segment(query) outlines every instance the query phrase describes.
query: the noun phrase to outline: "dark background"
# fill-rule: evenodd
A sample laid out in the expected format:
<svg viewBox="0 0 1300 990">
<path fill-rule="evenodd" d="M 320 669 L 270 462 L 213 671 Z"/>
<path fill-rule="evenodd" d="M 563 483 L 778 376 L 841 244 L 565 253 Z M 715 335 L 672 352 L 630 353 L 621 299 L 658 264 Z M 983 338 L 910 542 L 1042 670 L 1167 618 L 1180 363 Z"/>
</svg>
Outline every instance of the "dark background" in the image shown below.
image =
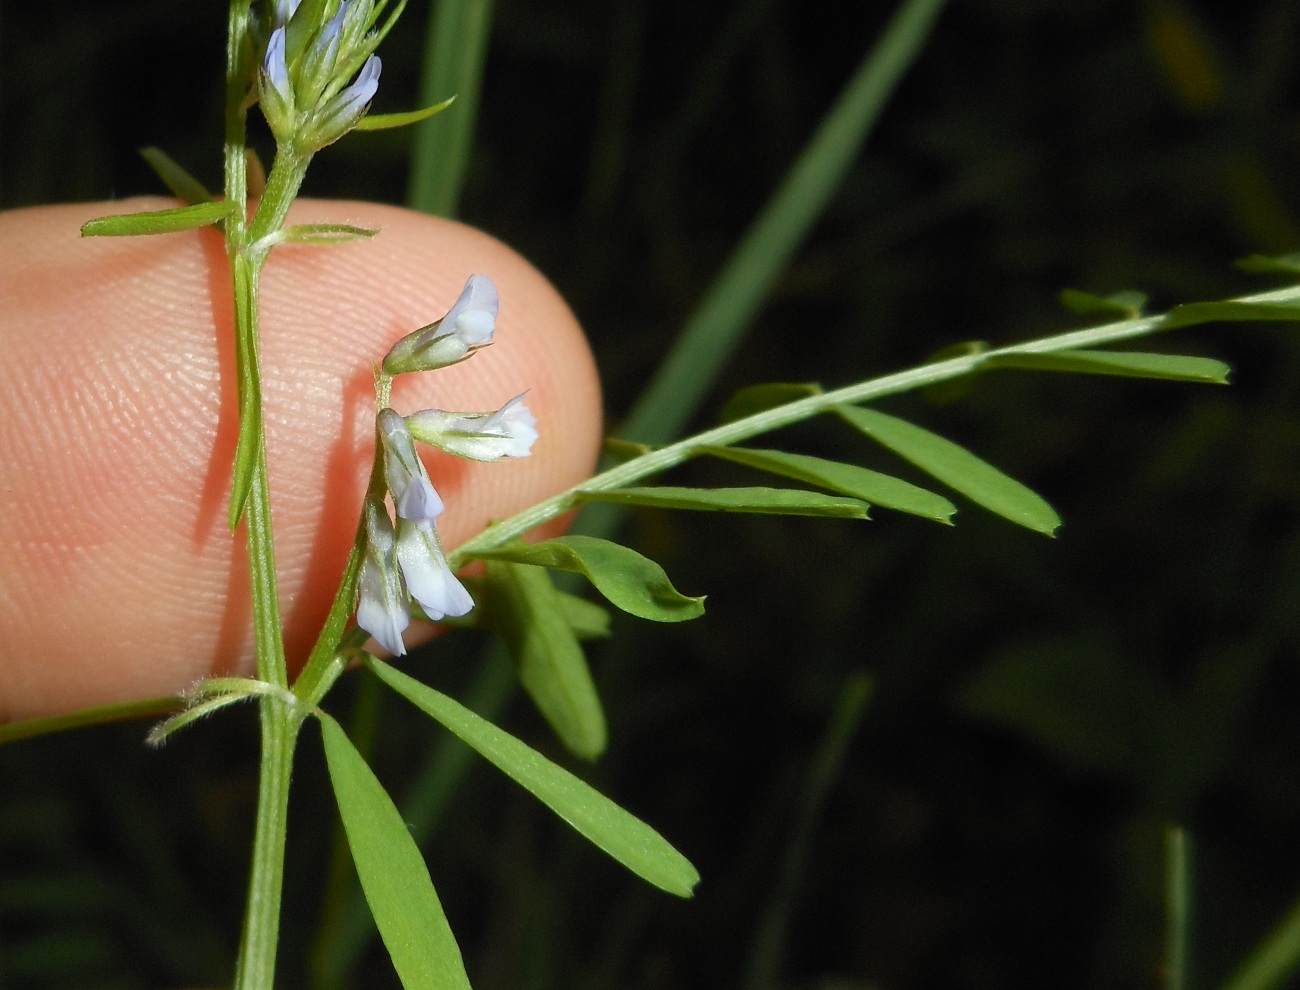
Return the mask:
<svg viewBox="0 0 1300 990">
<path fill-rule="evenodd" d="M 906 396 L 883 405 L 968 446 L 1047 496 L 1066 519 L 1057 540 L 1043 539 L 963 503 L 955 530 L 877 511 L 873 523 L 644 515 L 626 536 L 663 563 L 683 591 L 711 596 L 704 620 L 665 629 L 618 618 L 615 637 L 589 653 L 611 719 L 611 750 L 586 776 L 686 851 L 705 877 L 692 903 L 645 889 L 487 767 L 474 765 L 425 852 L 478 988 L 740 988 L 800 816 L 812 756 L 847 678 L 869 672 L 875 693 L 821 810 L 792 896 L 779 985 L 797 988 L 1157 987 L 1160 978 L 1162 827 L 1177 821 L 1190 830 L 1194 878 L 1193 987 L 1219 984 L 1300 895 L 1297 642 L 1300 352 L 1291 326 L 1200 327 L 1150 346 L 1220 356 L 1234 365 L 1232 388 L 997 373 L 952 405 Z M 783 278 L 699 422 L 707 422 L 732 388 L 768 379 L 836 384 L 905 367 L 958 340 L 1009 342 L 1082 324 L 1057 304 L 1059 289 L 1149 292 L 1152 309 L 1268 288 L 1231 265 L 1239 256 L 1299 249 L 1300 139 L 1295 60 L 1300 8 L 1286 0 L 1127 3 L 1116 0 L 953 0 L 828 213 Z M 611 430 L 894 6 L 833 0 L 498 0 L 478 140 L 460 215 L 515 245 L 557 283 L 587 327 L 604 374 Z M 89 731 L 0 749 L 0 988 L 216 985 L 229 979 L 241 913 L 255 785 L 256 731 L 247 711 L 199 725 L 158 752 L 143 748 L 141 724 Z M 135 148 L 157 143 L 213 186 L 218 185 L 224 11 L 219 3 L 25 4 L 0 2 L 0 207 L 157 192 Z M 295 780 L 282 987 L 303 986 L 336 819 L 311 729 Z M 356 135 L 319 156 L 307 193 L 402 202 L 409 136 Z M 438 732 L 398 700 L 385 702 L 375 764 L 399 795 Z M 413 106 L 427 6 L 416 2 L 386 46 L 378 112 Z M 846 430 L 819 421 L 772 438 L 784 447 L 901 470 Z M 456 690 L 473 680 L 483 644 L 462 633 L 410 662 L 417 675 Z M 517 700 L 503 716 L 507 727 L 559 757 L 540 720 Z M 740 468 L 699 464 L 673 478 L 691 484 L 755 483 Z M 376 949 L 349 985 L 396 985 Z M 346 681 L 329 706 L 346 715 L 358 686 Z M 744 32 L 735 60 L 716 55 L 730 31 Z"/>
</svg>

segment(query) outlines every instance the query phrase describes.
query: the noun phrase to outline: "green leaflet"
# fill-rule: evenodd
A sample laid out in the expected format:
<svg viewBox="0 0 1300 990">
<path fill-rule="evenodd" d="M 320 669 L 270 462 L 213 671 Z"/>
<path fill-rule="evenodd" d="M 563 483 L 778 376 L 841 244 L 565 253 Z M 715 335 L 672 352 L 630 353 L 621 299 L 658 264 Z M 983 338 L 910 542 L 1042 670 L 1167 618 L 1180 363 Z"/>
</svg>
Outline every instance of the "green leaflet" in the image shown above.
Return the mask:
<svg viewBox="0 0 1300 990">
<path fill-rule="evenodd" d="M 1293 253 L 1275 257 L 1256 254 L 1239 260 L 1235 263 L 1238 268 L 1248 272 L 1264 274 L 1279 274 L 1294 277 L 1300 274 L 1300 253 Z"/>
<path fill-rule="evenodd" d="M 189 205 L 212 202 L 215 197 L 189 171 L 184 168 L 162 149 L 151 146 L 140 150 L 140 154 L 174 195 Z"/>
<path fill-rule="evenodd" d="M 456 940 L 437 897 L 426 864 L 392 800 L 338 723 L 331 717 L 320 712 L 322 736 L 329 774 L 360 882 L 379 931 L 405 990 L 471 990 Z"/>
<path fill-rule="evenodd" d="M 1034 492 L 958 445 L 906 421 L 864 407 L 841 405 L 834 410 L 850 424 L 915 465 L 987 509 L 1011 521 L 1051 536 L 1060 523 L 1059 517 L 1049 504 Z"/>
<path fill-rule="evenodd" d="M 211 225 L 222 221 L 230 214 L 231 204 L 223 201 L 201 203 L 158 211 L 150 211 L 102 217 L 87 222 L 81 229 L 82 236 L 130 236 L 181 232 Z"/>
<path fill-rule="evenodd" d="M 568 772 L 523 743 L 443 694 L 419 682 L 383 662 L 371 658 L 366 661 L 379 678 L 439 722 L 544 803 L 589 840 L 644 880 L 676 896 L 690 897 L 700 877 L 688 860 L 650 827 Z"/>
<path fill-rule="evenodd" d="M 581 646 L 548 573 L 543 567 L 489 560 L 486 565 L 485 622 L 501 635 L 513 659 L 523 686 L 562 742 L 575 755 L 592 761 L 604 751 L 607 740 L 605 716 Z"/>
<path fill-rule="evenodd" d="M 719 423 L 726 423 L 741 419 L 793 401 L 822 393 L 821 387 L 815 383 L 764 383 L 745 387 L 735 392 L 727 401 L 719 414 Z"/>
<path fill-rule="evenodd" d="M 868 505 L 856 498 L 842 498 L 799 489 L 784 489 L 765 487 L 746 487 L 706 489 L 665 486 L 635 487 L 579 493 L 578 502 L 599 501 L 630 505 L 671 509 L 866 519 Z"/>
<path fill-rule="evenodd" d="M 419 110 L 384 114 L 365 115 L 357 124 L 354 129 L 360 131 L 381 130 L 401 127 L 420 122 L 433 116 L 448 108 L 457 97 L 453 96 L 445 100 Z"/>
<path fill-rule="evenodd" d="M 1148 300 L 1147 295 L 1139 291 L 1131 290 L 1122 291 L 1105 297 L 1073 289 L 1063 289 L 1059 297 L 1062 306 L 1075 313 L 1089 316 L 1114 317 L 1122 320 L 1139 318 Z"/>
<path fill-rule="evenodd" d="M 617 437 L 606 437 L 603 444 L 603 453 L 604 457 L 615 463 L 622 463 L 644 455 L 650 452 L 651 448 L 647 445 L 624 440 Z"/>
<path fill-rule="evenodd" d="M 945 405 L 964 399 L 974 390 L 980 370 L 977 366 L 970 373 L 939 381 L 923 387 L 920 391 L 926 401 L 936 405 Z M 986 352 L 990 349 L 987 342 L 979 340 L 966 340 L 950 344 L 933 353 L 926 359 L 926 363 L 935 363 L 958 357 L 968 357 Z"/>
<path fill-rule="evenodd" d="M 1160 325 L 1160 329 L 1175 329 L 1209 322 L 1260 321 L 1300 321 L 1300 303 L 1267 303 L 1236 301 L 1219 301 L 1215 302 L 1198 302 L 1179 305 L 1170 310 Z"/>
<path fill-rule="evenodd" d="M 511 543 L 493 550 L 473 552 L 472 558 L 530 564 L 582 574 L 614 605 L 636 616 L 654 621 L 675 622 L 696 618 L 703 613 L 703 597 L 684 596 L 675 589 L 660 566 L 631 549 L 610 541 L 587 536 L 569 535 L 539 544 Z"/>
<path fill-rule="evenodd" d="M 946 498 L 897 478 L 859 466 L 803 455 L 774 450 L 712 446 L 698 448 L 703 453 L 843 493 L 871 504 L 947 523 L 957 508 Z"/>
<path fill-rule="evenodd" d="M 608 638 L 611 634 L 609 612 L 601 606 L 584 598 L 557 589 L 557 606 L 579 641 L 601 638 Z"/>
<path fill-rule="evenodd" d="M 371 238 L 377 234 L 379 230 L 346 224 L 307 224 L 289 226 L 282 229 L 273 236 L 275 243 L 328 244 L 336 244 Z"/>
<path fill-rule="evenodd" d="M 1001 355 L 989 359 L 986 366 L 992 368 L 1012 368 L 1097 374 L 1207 383 L 1226 384 L 1230 366 L 1218 360 L 1196 356 L 1116 351 L 1069 350 L 1047 353 L 1032 353 Z"/>
</svg>

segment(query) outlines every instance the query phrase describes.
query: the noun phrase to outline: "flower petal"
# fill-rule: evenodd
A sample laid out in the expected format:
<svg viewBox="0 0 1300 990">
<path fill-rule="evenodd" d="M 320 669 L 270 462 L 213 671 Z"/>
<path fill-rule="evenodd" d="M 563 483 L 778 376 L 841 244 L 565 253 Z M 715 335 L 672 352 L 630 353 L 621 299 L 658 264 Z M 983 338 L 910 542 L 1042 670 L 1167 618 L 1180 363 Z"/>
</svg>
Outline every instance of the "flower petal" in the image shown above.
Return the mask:
<svg viewBox="0 0 1300 990">
<path fill-rule="evenodd" d="M 508 457 L 527 457 L 538 436 L 535 417 L 522 401 L 526 393 L 520 393 L 494 412 L 472 413 L 453 412 L 435 409 L 421 410 L 406 417 L 408 428 L 415 439 L 434 446 L 454 455 L 475 460 L 489 462 Z"/>
<path fill-rule="evenodd" d="M 443 511 L 444 506 L 415 450 L 413 439 L 403 418 L 389 407 L 378 413 L 377 426 L 380 439 L 383 446 L 385 478 L 398 516 L 403 519 L 431 521 Z"/>
<path fill-rule="evenodd" d="M 430 619 L 437 620 L 447 616 L 462 616 L 475 607 L 472 597 L 451 571 L 432 522 L 418 522 L 402 519 L 398 521 L 396 557 L 411 597 L 417 601 Z"/>
<path fill-rule="evenodd" d="M 402 635 L 410 620 L 408 598 L 402 586 L 397 560 L 393 528 L 386 509 L 372 500 L 366 501 L 367 540 L 364 557 L 358 580 L 359 596 L 356 617 L 357 624 L 368 633 L 386 650 L 395 657 L 406 653 Z"/>
<path fill-rule="evenodd" d="M 470 276 L 457 300 L 443 318 L 404 337 L 395 344 L 383 361 L 383 370 L 390 375 L 413 371 L 432 370 L 454 364 L 466 358 L 475 350 L 491 342 L 499 309 L 499 294 L 492 280 L 482 273 Z"/>
</svg>

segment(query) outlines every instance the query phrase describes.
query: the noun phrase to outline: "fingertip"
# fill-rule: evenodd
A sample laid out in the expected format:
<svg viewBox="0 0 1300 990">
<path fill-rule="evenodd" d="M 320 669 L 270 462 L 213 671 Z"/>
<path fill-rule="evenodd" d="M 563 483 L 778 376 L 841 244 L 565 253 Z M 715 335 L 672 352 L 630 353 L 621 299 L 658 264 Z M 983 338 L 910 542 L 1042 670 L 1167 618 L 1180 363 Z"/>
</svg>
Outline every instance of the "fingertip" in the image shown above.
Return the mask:
<svg viewBox="0 0 1300 990">
<path fill-rule="evenodd" d="M 10 260 L 0 280 L 8 306 L 0 324 L 0 440 L 9 454 L 0 471 L 6 506 L 0 536 L 11 563 L 0 583 L 0 719 L 52 713 L 133 698 L 175 693 L 209 672 L 248 673 L 252 664 L 245 555 L 223 523 L 237 423 L 229 283 L 221 238 L 212 230 L 145 238 L 80 239 L 79 225 L 94 216 L 175 205 L 165 199 L 42 208 L 0 215 L 0 251 Z M 485 526 L 584 478 L 594 463 L 600 436 L 600 387 L 578 322 L 550 283 L 514 251 L 487 235 L 459 224 L 373 203 L 299 201 L 290 223 L 350 223 L 380 230 L 373 239 L 331 247 L 285 246 L 272 254 L 262 281 L 261 341 L 268 458 L 287 643 L 292 657 L 303 658 L 326 611 L 353 536 L 373 445 L 373 367 L 398 337 L 445 314 L 469 274 L 485 271 L 502 293 L 496 342 L 459 366 L 398 380 L 391 400 L 401 413 L 421 408 L 491 409 L 525 389 L 542 434 L 530 458 L 499 464 L 469 464 L 436 454 L 426 460 L 448 508 L 441 525 L 449 550 Z"/>
</svg>

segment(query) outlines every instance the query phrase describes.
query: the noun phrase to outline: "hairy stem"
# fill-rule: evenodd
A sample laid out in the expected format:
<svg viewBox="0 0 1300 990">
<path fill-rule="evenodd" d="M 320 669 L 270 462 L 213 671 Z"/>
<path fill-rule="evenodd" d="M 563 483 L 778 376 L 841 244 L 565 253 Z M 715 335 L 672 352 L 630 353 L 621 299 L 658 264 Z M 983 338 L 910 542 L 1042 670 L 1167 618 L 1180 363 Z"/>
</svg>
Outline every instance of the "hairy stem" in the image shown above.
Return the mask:
<svg viewBox="0 0 1300 990">
<path fill-rule="evenodd" d="M 239 206 L 226 224 L 227 248 L 233 283 L 236 348 L 236 375 L 239 386 L 240 425 L 231 508 L 232 523 L 242 517 L 246 523 L 258 680 L 283 688 L 288 685 L 279 600 L 263 422 L 258 321 L 260 276 L 268 254 L 265 238 L 279 230 L 300 187 L 310 158 L 291 154 L 278 154 L 251 225 L 247 220 L 244 96 L 249 77 L 245 59 L 249 3 L 232 3 L 228 52 L 227 120 L 225 156 L 227 197 Z M 282 892 L 291 764 L 302 715 L 279 698 L 263 698 L 259 706 L 262 743 L 258 804 L 246 911 L 235 981 L 236 990 L 266 990 L 274 985 Z"/>
</svg>

